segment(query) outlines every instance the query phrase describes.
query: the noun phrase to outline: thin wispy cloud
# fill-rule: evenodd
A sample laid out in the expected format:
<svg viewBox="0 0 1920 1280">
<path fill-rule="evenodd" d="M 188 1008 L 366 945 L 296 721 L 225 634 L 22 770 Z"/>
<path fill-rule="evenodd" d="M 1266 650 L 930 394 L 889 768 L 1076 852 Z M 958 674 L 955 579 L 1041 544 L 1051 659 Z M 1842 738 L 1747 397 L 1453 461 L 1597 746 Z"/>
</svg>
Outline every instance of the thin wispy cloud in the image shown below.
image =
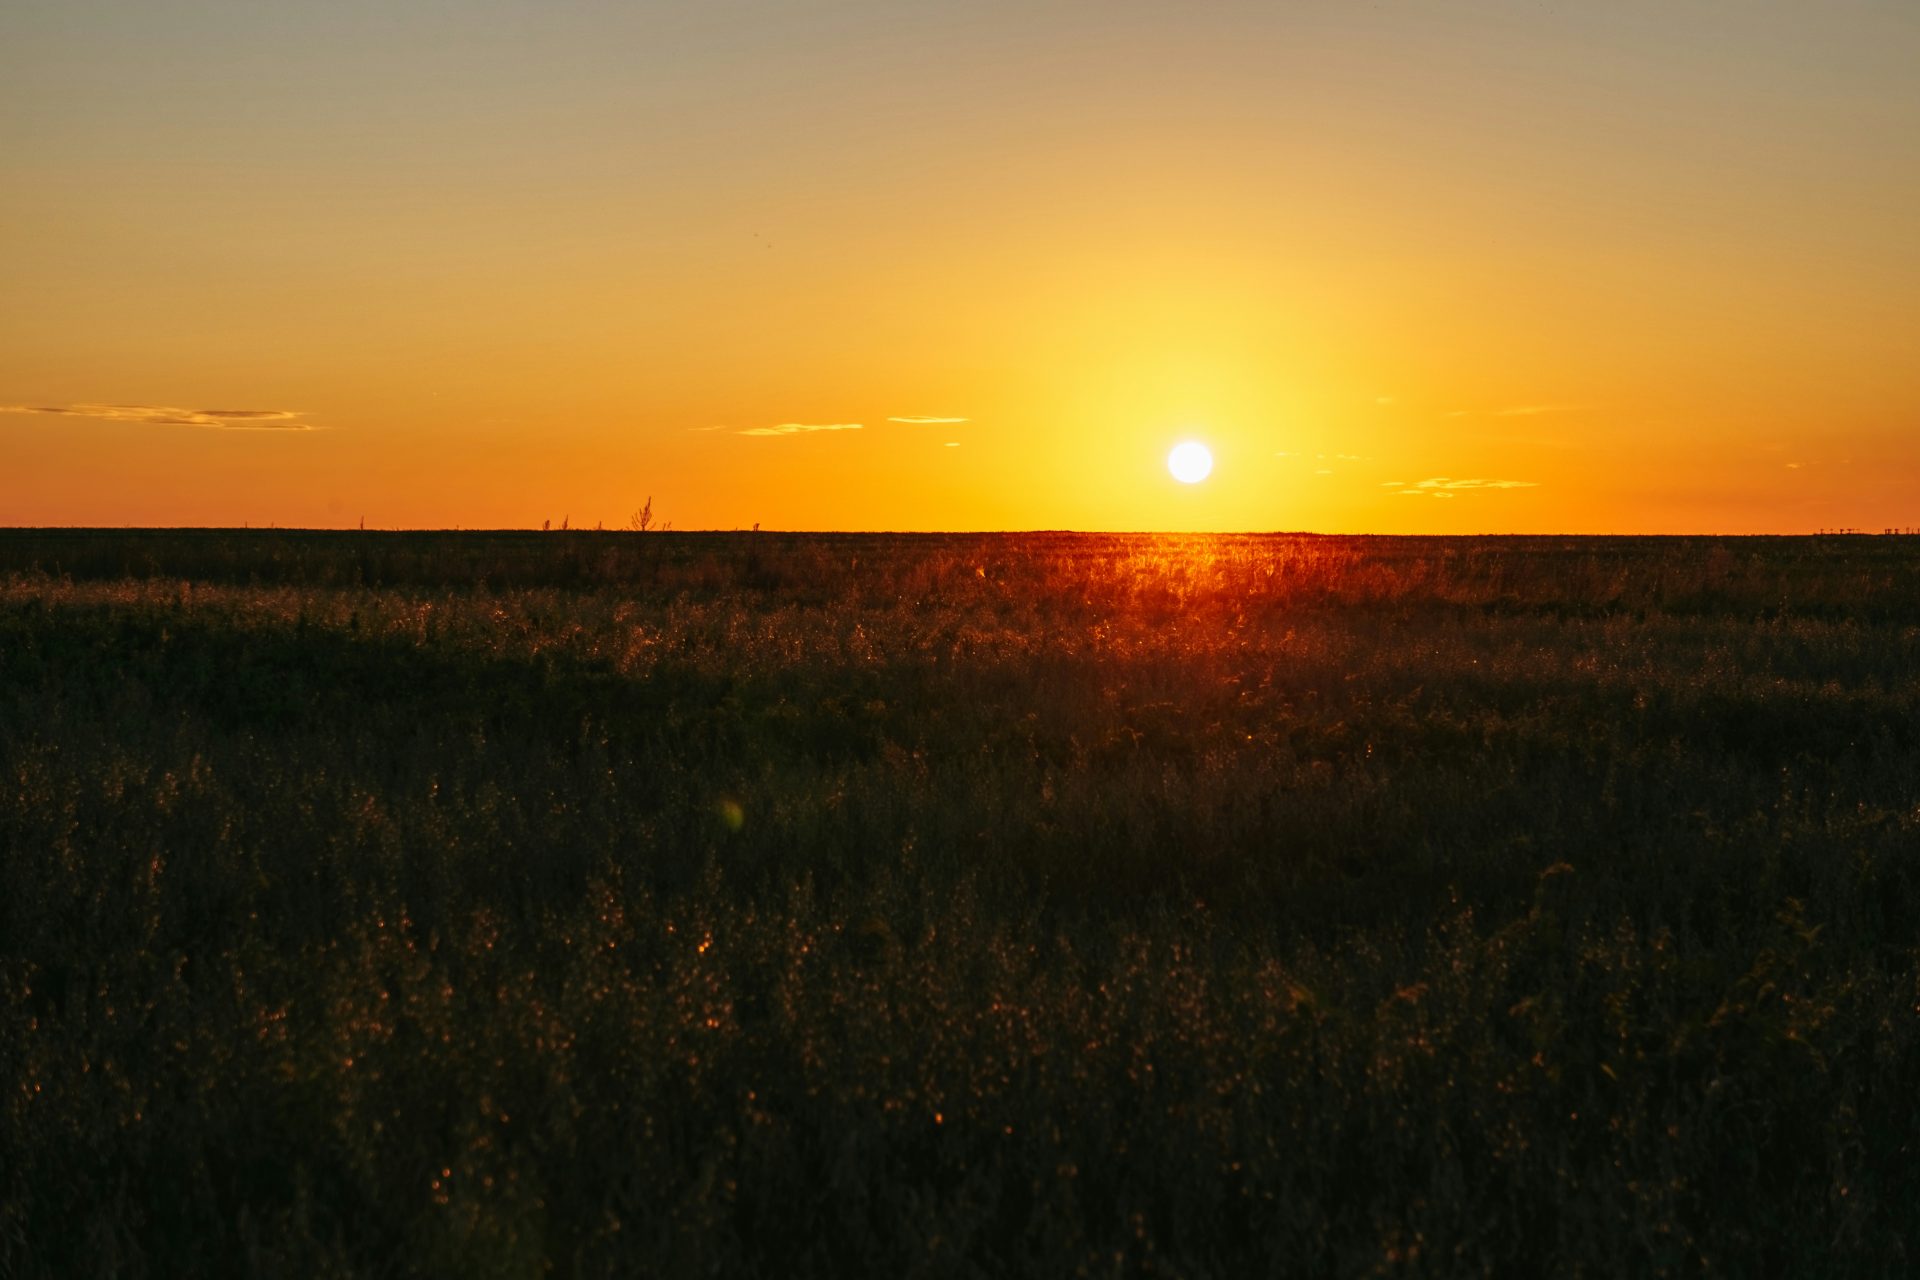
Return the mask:
<svg viewBox="0 0 1920 1280">
<path fill-rule="evenodd" d="M 1525 417 L 1556 413 L 1577 412 L 1585 410 L 1588 406 L 1577 404 L 1530 404 L 1508 407 L 1495 411 L 1493 417 Z"/>
<path fill-rule="evenodd" d="M 1528 417 L 1548 414 L 1582 412 L 1593 406 L 1583 404 L 1542 403 L 1515 405 L 1487 411 L 1459 409 L 1446 412 L 1442 416 L 1449 419 L 1480 415 L 1503 418 L 1512 417 Z"/>
<path fill-rule="evenodd" d="M 968 423 L 969 419 L 962 417 L 931 417 L 909 416 L 895 416 L 887 418 L 888 422 L 913 425 L 950 425 Z"/>
<path fill-rule="evenodd" d="M 185 426 L 229 430 L 311 431 L 321 429 L 304 421 L 302 412 L 276 409 L 194 409 L 154 405 L 81 403 L 61 406 L 35 405 L 0 405 L 0 413 L 43 415 L 84 418 L 158 426 Z"/>
<path fill-rule="evenodd" d="M 846 431 L 863 429 L 864 423 L 832 423 L 822 424 L 800 423 L 786 423 L 773 426 L 743 429 L 738 434 L 750 436 L 782 436 L 820 432 Z"/>
<path fill-rule="evenodd" d="M 1502 479 L 1433 477 L 1416 482 L 1411 486 L 1400 488 L 1401 495 L 1423 495 L 1437 497 L 1452 497 L 1461 492 L 1520 489 L 1538 487 L 1538 482 Z"/>
</svg>

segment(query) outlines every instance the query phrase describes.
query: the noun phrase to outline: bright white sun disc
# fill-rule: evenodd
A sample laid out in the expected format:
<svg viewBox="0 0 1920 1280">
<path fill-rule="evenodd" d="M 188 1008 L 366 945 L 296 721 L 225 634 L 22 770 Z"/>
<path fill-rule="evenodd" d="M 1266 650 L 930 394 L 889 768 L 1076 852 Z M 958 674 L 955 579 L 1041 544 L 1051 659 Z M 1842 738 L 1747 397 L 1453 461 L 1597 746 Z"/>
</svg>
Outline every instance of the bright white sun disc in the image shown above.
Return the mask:
<svg viewBox="0 0 1920 1280">
<path fill-rule="evenodd" d="M 1206 445 L 1190 441 L 1177 444 L 1168 455 L 1167 464 L 1170 473 L 1179 481 L 1189 484 L 1199 483 L 1209 475 L 1213 466 L 1213 458 Z"/>
</svg>

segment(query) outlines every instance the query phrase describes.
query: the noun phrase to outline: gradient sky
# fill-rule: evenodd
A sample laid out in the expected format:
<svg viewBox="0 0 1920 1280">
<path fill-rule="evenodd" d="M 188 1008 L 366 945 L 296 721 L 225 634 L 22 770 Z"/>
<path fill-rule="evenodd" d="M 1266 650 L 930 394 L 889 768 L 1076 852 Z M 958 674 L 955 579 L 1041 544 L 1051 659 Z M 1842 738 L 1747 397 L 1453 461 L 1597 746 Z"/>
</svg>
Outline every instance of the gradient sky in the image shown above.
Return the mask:
<svg viewBox="0 0 1920 1280">
<path fill-rule="evenodd" d="M 1920 525 L 1920 5 L 1910 0 L 1470 0 L 1358 3 L 654 3 L 608 0 L 7 0 L 0 31 L 0 523 L 440 526 L 619 525 L 646 496 L 674 527 L 1745 531 Z M 1189 436 L 1213 446 L 1214 477 L 1189 489 L 1167 477 L 1165 452 Z"/>
</svg>

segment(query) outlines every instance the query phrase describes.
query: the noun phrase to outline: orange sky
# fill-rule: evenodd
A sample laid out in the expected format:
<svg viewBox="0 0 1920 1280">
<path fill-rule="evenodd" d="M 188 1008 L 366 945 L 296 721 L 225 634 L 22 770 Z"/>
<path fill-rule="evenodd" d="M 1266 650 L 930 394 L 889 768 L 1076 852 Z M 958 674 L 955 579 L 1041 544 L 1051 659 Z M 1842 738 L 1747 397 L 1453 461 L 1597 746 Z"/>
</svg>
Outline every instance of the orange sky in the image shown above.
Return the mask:
<svg viewBox="0 0 1920 1280">
<path fill-rule="evenodd" d="M 674 527 L 1742 531 L 1920 524 L 1920 11 L 1910 0 L 1392 3 L 1006 4 L 372 0 L 297 6 L 202 0 L 25 0 L 0 18 L 0 524 L 491 526 L 620 523 L 648 495 Z M 1164 454 L 1183 437 L 1210 443 L 1217 468 L 1193 488 L 1170 480 Z"/>
</svg>

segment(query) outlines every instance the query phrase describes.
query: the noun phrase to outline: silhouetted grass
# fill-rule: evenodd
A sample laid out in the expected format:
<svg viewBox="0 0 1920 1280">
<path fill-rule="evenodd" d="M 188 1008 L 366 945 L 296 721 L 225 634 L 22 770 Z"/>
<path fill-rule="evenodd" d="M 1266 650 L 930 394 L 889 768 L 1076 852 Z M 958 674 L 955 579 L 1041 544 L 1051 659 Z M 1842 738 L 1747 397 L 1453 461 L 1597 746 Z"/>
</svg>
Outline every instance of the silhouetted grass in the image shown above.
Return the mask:
<svg viewBox="0 0 1920 1280">
<path fill-rule="evenodd" d="M 1912 540 L 262 533 L 13 531 L 0 546 L 0 1274 L 819 1275 L 1889 1274 L 1912 1266 L 1920 1157 L 1920 548 Z"/>
</svg>

